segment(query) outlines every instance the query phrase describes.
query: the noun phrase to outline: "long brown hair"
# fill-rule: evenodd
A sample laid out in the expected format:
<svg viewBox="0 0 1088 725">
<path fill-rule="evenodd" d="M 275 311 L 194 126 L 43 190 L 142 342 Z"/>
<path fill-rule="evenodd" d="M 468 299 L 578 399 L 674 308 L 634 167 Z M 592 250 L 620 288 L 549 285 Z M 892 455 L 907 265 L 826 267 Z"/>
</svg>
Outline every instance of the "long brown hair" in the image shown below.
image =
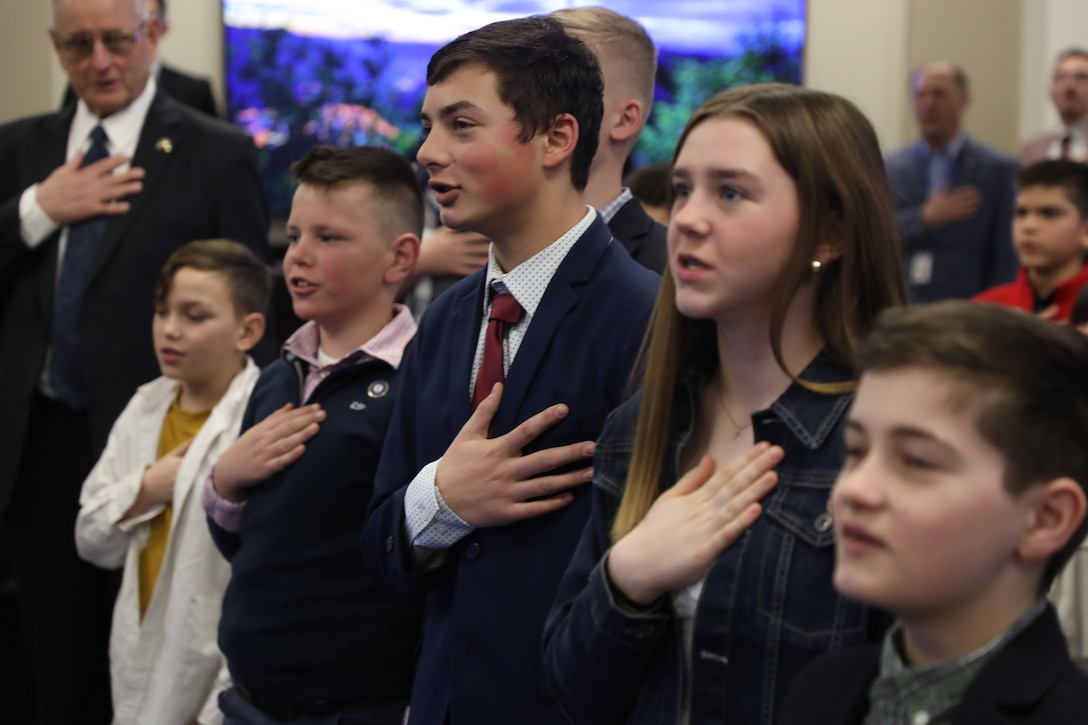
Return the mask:
<svg viewBox="0 0 1088 725">
<path fill-rule="evenodd" d="M 772 312 L 770 330 L 771 349 L 780 368 L 796 381 L 795 371 L 788 370 L 782 356 L 782 333 L 789 306 L 800 287 L 812 276 L 811 265 L 819 245 L 833 238 L 842 254 L 824 266 L 816 280 L 814 323 L 832 359 L 853 368 L 860 338 L 883 308 L 906 303 L 905 280 L 889 185 L 876 135 L 869 121 L 850 101 L 832 94 L 781 84 L 760 84 L 731 90 L 713 96 L 694 112 L 678 142 L 677 155 L 694 127 L 709 119 L 736 118 L 753 124 L 768 142 L 777 161 L 795 182 L 801 214 L 797 242 L 777 284 L 778 292 Z M 611 534 L 618 541 L 644 517 L 657 495 L 669 432 L 669 420 L 681 367 L 696 350 L 716 350 L 716 328 L 713 320 L 684 318 L 676 309 L 674 278 L 669 272 L 664 275 L 642 351 L 643 395 L 624 495 Z M 819 385 L 797 381 L 825 393 L 842 393 L 854 384 Z"/>
</svg>

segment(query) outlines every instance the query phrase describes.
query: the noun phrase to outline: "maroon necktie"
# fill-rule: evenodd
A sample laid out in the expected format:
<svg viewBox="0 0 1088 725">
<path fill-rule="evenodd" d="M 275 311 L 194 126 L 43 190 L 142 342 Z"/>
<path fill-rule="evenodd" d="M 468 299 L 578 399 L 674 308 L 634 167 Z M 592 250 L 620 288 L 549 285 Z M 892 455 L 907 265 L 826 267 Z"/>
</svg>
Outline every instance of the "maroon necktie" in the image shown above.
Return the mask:
<svg viewBox="0 0 1088 725">
<path fill-rule="evenodd" d="M 1059 158 L 1063 160 L 1070 160 L 1071 135 L 1067 134 L 1060 140 L 1060 154 Z"/>
<path fill-rule="evenodd" d="M 473 410 L 488 395 L 495 383 L 504 381 L 504 340 L 508 326 L 519 322 L 525 311 L 509 291 L 502 291 L 494 295 L 487 326 L 482 362 L 477 376 L 473 399 Z"/>
</svg>

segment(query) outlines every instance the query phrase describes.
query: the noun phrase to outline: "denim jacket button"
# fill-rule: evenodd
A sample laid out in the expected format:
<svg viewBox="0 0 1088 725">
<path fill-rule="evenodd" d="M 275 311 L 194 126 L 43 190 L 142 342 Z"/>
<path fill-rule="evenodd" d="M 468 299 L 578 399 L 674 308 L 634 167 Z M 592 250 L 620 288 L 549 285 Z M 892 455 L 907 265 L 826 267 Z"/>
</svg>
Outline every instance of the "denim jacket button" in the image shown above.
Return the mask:
<svg viewBox="0 0 1088 725">
<path fill-rule="evenodd" d="M 911 718 L 911 725 L 926 725 L 930 722 L 931 718 L 928 712 L 924 710 L 921 710 L 914 713 Z"/>
<path fill-rule="evenodd" d="M 818 532 L 822 533 L 827 531 L 831 528 L 833 521 L 831 514 L 825 512 L 817 517 L 814 522 L 814 527 Z"/>
</svg>

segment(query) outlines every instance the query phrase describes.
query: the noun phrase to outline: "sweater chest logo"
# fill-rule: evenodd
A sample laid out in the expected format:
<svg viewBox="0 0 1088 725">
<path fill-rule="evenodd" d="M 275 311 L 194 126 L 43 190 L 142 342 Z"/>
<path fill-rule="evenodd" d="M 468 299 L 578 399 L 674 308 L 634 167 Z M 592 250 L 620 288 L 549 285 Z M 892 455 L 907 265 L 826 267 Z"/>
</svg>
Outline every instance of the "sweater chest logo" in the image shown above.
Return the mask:
<svg viewBox="0 0 1088 725">
<path fill-rule="evenodd" d="M 368 397 L 375 399 L 384 397 L 389 392 L 390 386 L 387 381 L 379 380 L 380 381 L 375 381 L 370 384 L 367 391 Z"/>
</svg>

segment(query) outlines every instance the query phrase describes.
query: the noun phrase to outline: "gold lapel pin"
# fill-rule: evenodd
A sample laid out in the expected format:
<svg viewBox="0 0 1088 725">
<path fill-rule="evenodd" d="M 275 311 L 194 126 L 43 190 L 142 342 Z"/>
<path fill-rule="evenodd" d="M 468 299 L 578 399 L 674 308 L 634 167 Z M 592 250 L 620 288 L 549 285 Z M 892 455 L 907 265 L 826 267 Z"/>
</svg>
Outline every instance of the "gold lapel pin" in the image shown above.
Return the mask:
<svg viewBox="0 0 1088 725">
<path fill-rule="evenodd" d="M 155 144 L 154 148 L 157 150 L 168 154 L 172 152 L 173 148 L 172 142 L 169 137 L 161 137 Z"/>
</svg>

